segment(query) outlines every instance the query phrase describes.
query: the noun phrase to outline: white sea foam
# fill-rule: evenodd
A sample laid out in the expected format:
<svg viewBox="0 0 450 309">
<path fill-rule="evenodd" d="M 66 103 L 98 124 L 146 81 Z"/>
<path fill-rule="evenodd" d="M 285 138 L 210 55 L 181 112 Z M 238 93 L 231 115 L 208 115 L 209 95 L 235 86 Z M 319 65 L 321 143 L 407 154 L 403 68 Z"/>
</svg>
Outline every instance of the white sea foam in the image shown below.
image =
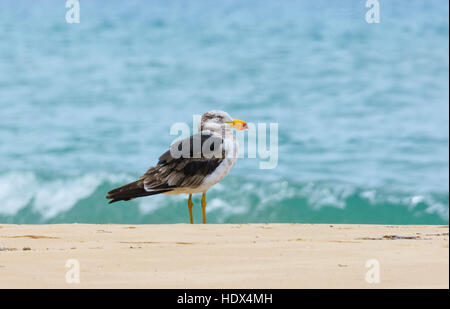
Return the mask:
<svg viewBox="0 0 450 309">
<path fill-rule="evenodd" d="M 0 214 L 10 216 L 14 215 L 31 203 L 33 210 L 40 214 L 45 219 L 50 219 L 61 213 L 68 211 L 78 202 L 94 193 L 103 182 L 118 183 L 130 181 L 131 178 L 125 175 L 113 175 L 101 173 L 96 173 L 83 175 L 76 177 L 46 181 L 38 179 L 35 174 L 28 172 L 10 172 L 0 176 Z"/>
<path fill-rule="evenodd" d="M 150 214 L 157 210 L 164 208 L 172 204 L 176 201 L 187 200 L 185 195 L 174 195 L 168 196 L 161 194 L 157 195 L 153 195 L 150 200 L 145 198 L 136 199 L 136 203 L 138 203 L 140 214 L 145 215 Z"/>
<path fill-rule="evenodd" d="M 35 192 L 35 200 L 33 204 L 33 209 L 41 214 L 45 220 L 54 217 L 60 213 L 70 210 L 77 202 L 89 196 L 94 193 L 98 186 L 102 183 L 102 179 L 93 175 L 85 175 L 80 177 L 63 181 L 61 180 L 52 181 L 41 187 Z"/>
<path fill-rule="evenodd" d="M 374 189 L 358 190 L 350 185 L 318 183 L 295 184 L 287 181 L 262 183 L 257 181 L 246 182 L 239 178 L 233 177 L 224 182 L 215 186 L 208 192 L 208 203 L 207 212 L 215 216 L 217 221 L 224 222 L 232 216 L 238 215 L 259 221 L 258 213 L 268 212 L 276 216 L 284 211 L 280 204 L 287 205 L 291 207 L 308 207 L 318 212 L 324 207 L 336 207 L 345 210 L 350 197 L 365 200 L 372 206 L 390 204 L 405 207 L 416 216 L 424 214 L 437 214 L 447 222 L 449 217 L 449 210 L 444 197 L 435 197 L 430 194 L 411 194 L 391 193 Z M 0 175 L 0 215 L 13 217 L 21 210 L 28 207 L 39 215 L 44 222 L 68 211 L 82 200 L 92 197 L 102 184 L 107 183 L 111 188 L 132 181 L 134 177 L 123 175 L 117 175 L 102 173 L 91 173 L 74 177 L 67 177 L 47 180 L 37 177 L 33 172 L 11 172 Z M 162 209 L 186 202 L 186 195 L 173 196 L 157 195 L 150 198 L 137 199 L 132 203 L 137 203 L 140 214 L 147 215 Z M 93 207 L 98 207 L 107 201 L 89 200 Z"/>
<path fill-rule="evenodd" d="M 10 216 L 15 214 L 31 202 L 35 192 L 36 184 L 37 180 L 33 173 L 23 173 L 13 172 L 4 175 L 0 175 L 0 214 Z"/>
</svg>

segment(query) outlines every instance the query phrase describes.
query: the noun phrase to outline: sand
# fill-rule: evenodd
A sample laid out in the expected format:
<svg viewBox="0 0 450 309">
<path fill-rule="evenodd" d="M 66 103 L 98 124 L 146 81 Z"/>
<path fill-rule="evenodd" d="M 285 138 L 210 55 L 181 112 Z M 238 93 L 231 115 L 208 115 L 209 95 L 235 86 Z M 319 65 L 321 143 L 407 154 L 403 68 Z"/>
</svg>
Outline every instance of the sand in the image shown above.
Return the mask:
<svg viewBox="0 0 450 309">
<path fill-rule="evenodd" d="M 449 226 L 408 226 L 285 224 L 202 225 L 98 225 L 76 224 L 41 225 L 0 225 L 0 288 L 445 288 L 449 289 Z M 79 284 L 77 278 L 77 266 L 79 266 Z"/>
</svg>

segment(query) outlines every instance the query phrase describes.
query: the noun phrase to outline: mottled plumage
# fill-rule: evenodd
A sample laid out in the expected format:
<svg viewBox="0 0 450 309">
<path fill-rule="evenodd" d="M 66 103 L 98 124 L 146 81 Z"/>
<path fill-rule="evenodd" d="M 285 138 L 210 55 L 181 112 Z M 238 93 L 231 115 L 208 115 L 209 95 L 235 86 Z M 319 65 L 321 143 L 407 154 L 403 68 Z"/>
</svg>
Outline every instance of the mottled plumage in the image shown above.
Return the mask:
<svg viewBox="0 0 450 309">
<path fill-rule="evenodd" d="M 202 115 L 199 126 L 201 132 L 173 144 L 170 149 L 160 156 L 157 165 L 150 168 L 138 180 L 108 192 L 107 199 L 112 203 L 119 201 L 127 201 L 139 197 L 163 193 L 168 194 L 182 194 L 203 193 L 202 207 L 206 206 L 205 194 L 208 189 L 226 176 L 235 164 L 238 150 L 236 140 L 230 129 L 235 128 L 240 130 L 248 128 L 244 121 L 234 120 L 226 113 L 221 111 L 211 111 Z M 189 209 L 192 223 L 192 216 L 191 207 Z"/>
</svg>

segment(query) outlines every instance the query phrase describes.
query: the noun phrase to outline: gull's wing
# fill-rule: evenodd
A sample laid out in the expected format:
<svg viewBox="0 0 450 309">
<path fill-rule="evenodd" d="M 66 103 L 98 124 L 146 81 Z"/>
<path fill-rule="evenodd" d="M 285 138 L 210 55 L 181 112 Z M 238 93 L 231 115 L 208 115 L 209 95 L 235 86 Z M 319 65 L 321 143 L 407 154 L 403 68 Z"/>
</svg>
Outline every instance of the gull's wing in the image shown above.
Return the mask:
<svg viewBox="0 0 450 309">
<path fill-rule="evenodd" d="M 139 197 L 158 194 L 168 192 L 178 188 L 195 188 L 199 186 L 205 178 L 212 173 L 221 163 L 225 157 L 225 153 L 222 138 L 216 134 L 206 131 L 194 135 L 186 139 L 174 143 L 169 150 L 160 156 L 158 164 L 150 169 L 136 181 L 110 191 L 106 198 L 112 203 L 123 200 L 126 201 Z"/>
<path fill-rule="evenodd" d="M 169 150 L 160 156 L 158 164 L 147 171 L 140 179 L 143 183 L 144 189 L 148 192 L 153 192 L 163 190 L 166 192 L 178 188 L 196 188 L 203 182 L 204 178 L 213 173 L 223 160 L 225 156 L 222 136 L 206 131 L 195 134 L 188 138 L 179 141 L 173 144 Z"/>
</svg>

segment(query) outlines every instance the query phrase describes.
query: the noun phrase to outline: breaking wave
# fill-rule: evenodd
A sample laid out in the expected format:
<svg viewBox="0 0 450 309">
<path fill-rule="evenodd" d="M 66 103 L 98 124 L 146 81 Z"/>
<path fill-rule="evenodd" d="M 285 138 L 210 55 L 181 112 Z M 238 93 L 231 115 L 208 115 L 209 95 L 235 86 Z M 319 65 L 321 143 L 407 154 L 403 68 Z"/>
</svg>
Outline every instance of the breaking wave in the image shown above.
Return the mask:
<svg viewBox="0 0 450 309">
<path fill-rule="evenodd" d="M 438 193 L 416 194 L 405 192 L 391 192 L 377 188 L 360 188 L 347 184 L 328 182 L 297 183 L 288 181 L 268 182 L 250 180 L 237 176 L 229 176 L 223 182 L 218 184 L 208 192 L 207 220 L 211 223 L 299 222 L 313 223 L 436 224 L 449 224 L 449 193 Z M 147 223 L 184 223 L 187 219 L 186 196 L 169 196 L 161 195 L 108 205 L 105 199 L 106 192 L 115 187 L 133 180 L 134 176 L 97 173 L 51 179 L 47 179 L 30 172 L 11 172 L 0 175 L 0 223 L 128 223 L 132 224 Z M 199 220 L 201 216 L 199 196 L 195 196 L 194 216 Z"/>
</svg>

